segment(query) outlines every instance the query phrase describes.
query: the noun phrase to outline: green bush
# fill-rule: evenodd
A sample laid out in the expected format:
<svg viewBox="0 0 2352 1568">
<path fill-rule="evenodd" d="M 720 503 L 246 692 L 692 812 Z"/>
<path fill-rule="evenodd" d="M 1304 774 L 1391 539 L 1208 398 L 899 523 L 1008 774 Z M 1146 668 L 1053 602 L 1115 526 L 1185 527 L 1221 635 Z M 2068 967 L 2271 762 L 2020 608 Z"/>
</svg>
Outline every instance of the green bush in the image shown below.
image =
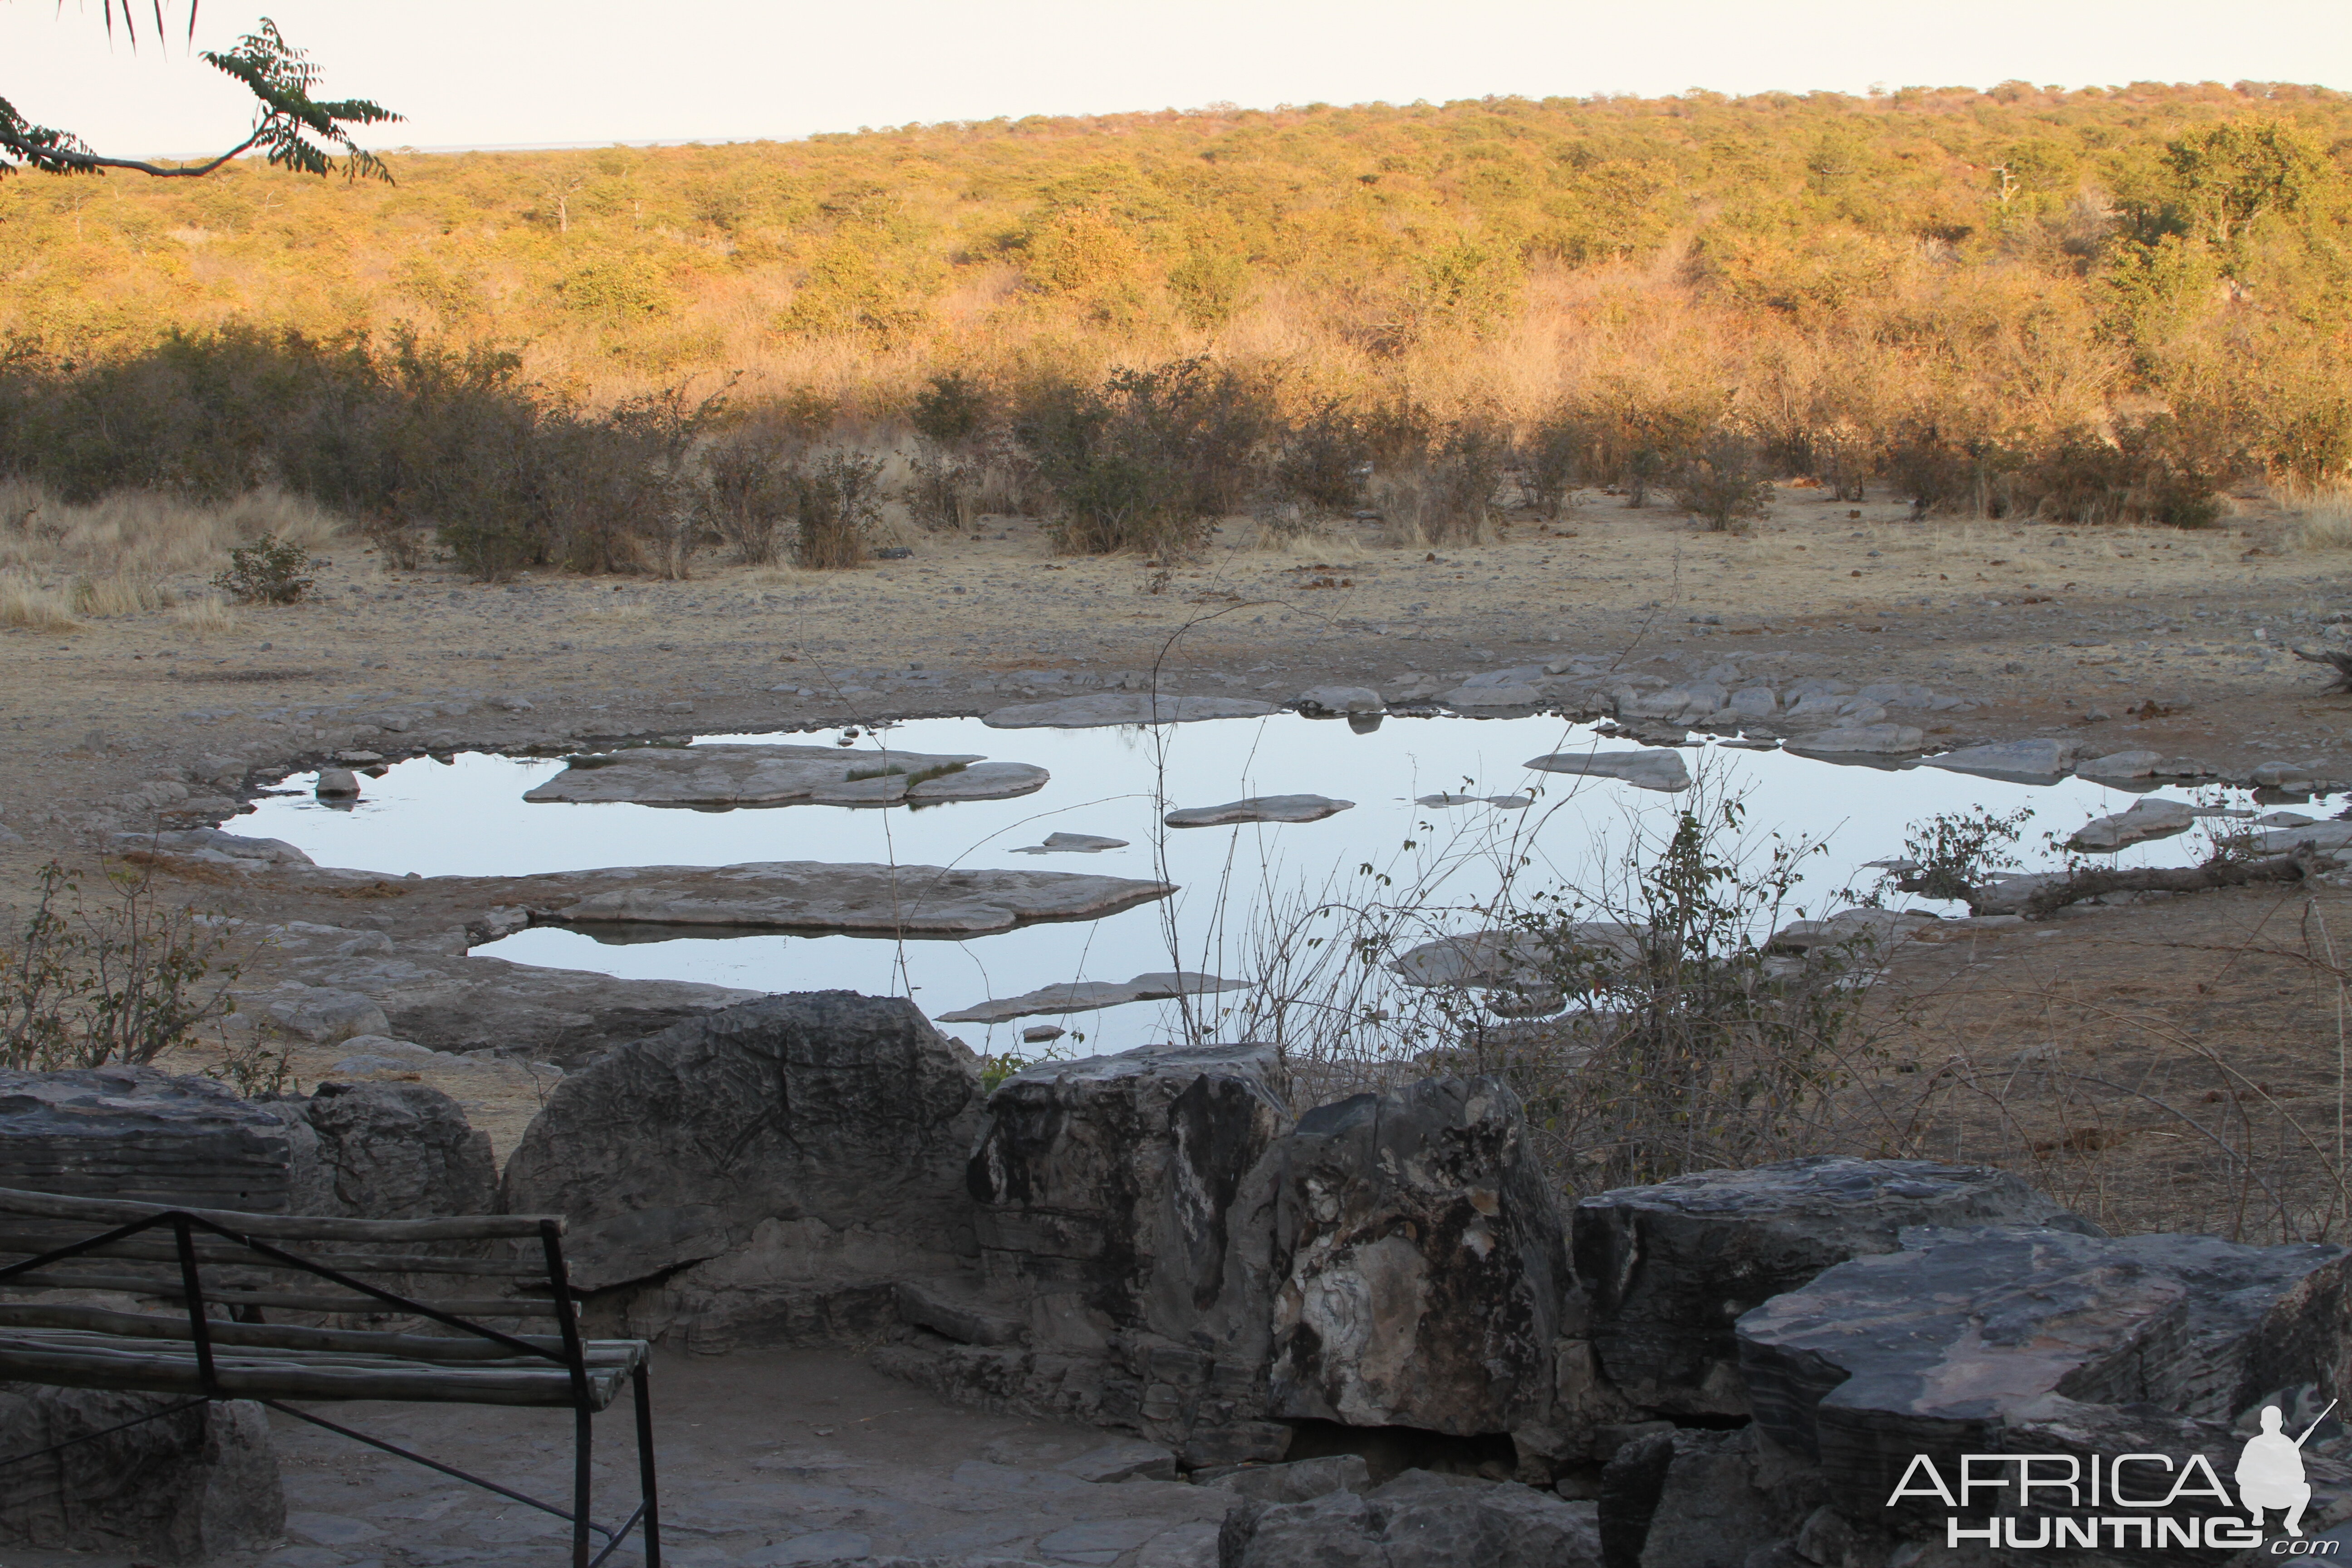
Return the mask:
<svg viewBox="0 0 2352 1568">
<path fill-rule="evenodd" d="M 291 541 L 281 541 L 265 532 L 248 545 L 231 547 L 229 566 L 212 579 L 213 584 L 242 602 L 289 605 L 298 602 L 316 582 L 300 574 L 316 563 L 304 548 Z"/>
<path fill-rule="evenodd" d="M 82 897 L 76 875 L 54 860 L 41 868 L 33 908 L 21 928 L 0 938 L 0 1066 L 31 1070 L 146 1065 L 165 1049 L 187 1043 L 200 1026 L 228 1013 L 236 969 L 216 963 L 226 942 L 191 911 L 162 906 L 145 878 L 132 869 L 111 872 L 104 879 L 109 897 L 93 904 Z"/>
</svg>

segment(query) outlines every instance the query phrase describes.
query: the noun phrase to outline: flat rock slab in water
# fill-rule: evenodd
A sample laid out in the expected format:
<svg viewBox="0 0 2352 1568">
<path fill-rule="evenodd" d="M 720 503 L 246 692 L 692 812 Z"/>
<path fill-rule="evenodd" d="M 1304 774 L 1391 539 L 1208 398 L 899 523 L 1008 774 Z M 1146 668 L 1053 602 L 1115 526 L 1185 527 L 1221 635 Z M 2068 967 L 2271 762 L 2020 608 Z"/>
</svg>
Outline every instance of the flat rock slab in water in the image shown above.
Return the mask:
<svg viewBox="0 0 2352 1568">
<path fill-rule="evenodd" d="M 1486 708 L 1517 708 L 1538 706 L 1548 700 L 1542 689 L 1521 683 L 1506 683 L 1483 686 L 1465 685 L 1446 692 L 1442 699 L 1449 706 L 1462 710 Z"/>
<path fill-rule="evenodd" d="M 1355 803 L 1311 795 L 1287 795 L 1247 798 L 1213 806 L 1178 809 L 1164 815 L 1163 823 L 1170 827 L 1199 827 L 1256 822 L 1308 824 L 1352 808 Z"/>
<path fill-rule="evenodd" d="M 1002 1023 L 1024 1016 L 1055 1015 L 1095 1010 L 1132 1002 L 1163 1000 L 1181 995 L 1208 994 L 1246 988 L 1246 983 L 1187 972 L 1153 972 L 1121 983 L 1087 982 L 1051 985 L 1013 998 L 994 999 L 938 1016 L 937 1022 Z"/>
<path fill-rule="evenodd" d="M 1258 700 L 1221 696 L 1104 691 L 1041 702 L 1013 705 L 985 714 L 982 722 L 992 728 L 1075 728 L 1185 722 L 1217 719 L 1263 716 L 1278 710 L 1275 705 Z"/>
<path fill-rule="evenodd" d="M 1823 756 L 1910 755 L 1925 747 L 1925 732 L 1917 727 L 1888 723 L 1874 723 L 1870 725 L 1826 729 L 1787 742 L 1784 749 L 1796 753 Z"/>
<path fill-rule="evenodd" d="M 1488 804 L 1499 809 L 1515 810 L 1524 809 L 1532 804 L 1532 796 L 1522 795 L 1483 796 L 1450 794 L 1441 794 L 1417 797 L 1415 805 L 1432 808 L 1453 807 L 1475 804 Z"/>
<path fill-rule="evenodd" d="M 2193 809 L 2187 805 L 2168 800 L 2142 800 L 2123 812 L 2095 818 L 2077 830 L 2068 841 L 2067 847 L 2077 850 L 2112 851 L 2147 839 L 2185 832 L 2197 820 Z"/>
<path fill-rule="evenodd" d="M 2161 753 L 2149 750 L 2133 750 L 2115 753 L 2081 763 L 2075 769 L 2079 776 L 2091 779 L 2131 780 L 2148 777 L 2155 773 L 2164 760 Z"/>
<path fill-rule="evenodd" d="M 1056 832 L 1049 835 L 1041 845 L 1020 847 L 1013 852 L 1027 854 L 1066 853 L 1098 853 L 1106 850 L 1128 847 L 1129 841 L 1090 835 Z"/>
<path fill-rule="evenodd" d="M 1635 925 L 1600 921 L 1574 923 L 1556 933 L 1557 941 L 1549 943 L 1525 931 L 1494 930 L 1440 939 L 1417 945 L 1400 955 L 1390 966 L 1404 984 L 1422 987 L 1452 986 L 1501 988 L 1547 984 L 1566 975 L 1580 957 L 1588 964 L 1605 965 L 1639 959 L 1645 930 Z"/>
<path fill-rule="evenodd" d="M 534 803 L 626 803 L 704 809 L 797 804 L 880 805 L 964 799 L 1001 799 L 1034 793 L 1049 781 L 1046 770 L 1024 764 L 988 762 L 976 755 L 931 755 L 794 745 L 715 745 L 682 748 L 649 747 L 573 760 L 570 767 L 523 797 Z"/>
<path fill-rule="evenodd" d="M 1034 921 L 1100 918 L 1173 893 L 1173 884 L 1076 873 L 796 861 L 740 864 L 718 868 L 658 867 L 571 873 L 543 880 L 587 884 L 598 890 L 544 911 L 546 921 L 567 925 L 610 923 L 658 924 L 949 937 L 984 934 Z"/>
<path fill-rule="evenodd" d="M 1530 760 L 1525 766 L 1540 771 L 1617 779 L 1637 787 L 1672 794 L 1690 788 L 1692 779 L 1681 753 L 1671 750 L 1649 750 L 1638 752 L 1583 752 L 1554 753 Z"/>
<path fill-rule="evenodd" d="M 2267 854 L 2284 853 L 2303 846 L 2324 851 L 2339 850 L 2352 846 L 2352 822 L 2330 820 L 2307 826 L 2271 829 L 2253 836 L 2252 847 L 2257 852 Z"/>
<path fill-rule="evenodd" d="M 1927 766 L 2023 782 L 2050 782 L 2066 773 L 2078 759 L 2081 751 L 2078 742 L 2053 739 L 2033 739 L 1966 747 L 1927 759 Z"/>
</svg>

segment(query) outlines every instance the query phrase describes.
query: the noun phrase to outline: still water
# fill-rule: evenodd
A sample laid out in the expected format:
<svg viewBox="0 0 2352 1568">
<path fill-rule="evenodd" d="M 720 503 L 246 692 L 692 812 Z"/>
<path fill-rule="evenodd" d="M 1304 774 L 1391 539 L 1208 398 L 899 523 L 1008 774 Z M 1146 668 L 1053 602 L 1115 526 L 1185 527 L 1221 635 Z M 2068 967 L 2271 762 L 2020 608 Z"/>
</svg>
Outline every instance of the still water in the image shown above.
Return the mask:
<svg viewBox="0 0 2352 1568">
<path fill-rule="evenodd" d="M 2033 786 L 1940 770 L 1851 765 L 1697 741 L 1682 750 L 1698 785 L 1673 796 L 1609 780 L 1528 771 L 1526 761 L 1555 751 L 1642 751 L 1634 742 L 1558 719 L 1389 718 L 1372 732 L 1286 714 L 1161 727 L 998 731 L 971 719 L 912 720 L 857 737 L 852 750 L 967 753 L 1047 767 L 1052 782 L 1020 799 L 883 809 L 805 805 L 712 812 L 618 804 L 526 804 L 523 794 L 562 770 L 562 761 L 473 753 L 405 761 L 366 781 L 358 805 L 331 808 L 311 798 L 312 774 L 295 774 L 230 830 L 293 842 L 321 864 L 402 875 L 511 875 L 607 867 L 805 860 L 1089 872 L 1178 883 L 1176 896 L 1099 921 L 1041 924 L 961 942 L 772 934 L 612 943 L 580 931 L 537 927 L 474 950 L 511 961 L 628 976 L 696 980 L 768 992 L 837 987 L 908 995 L 932 1016 L 1055 984 L 1181 968 L 1247 980 L 1257 942 L 1303 898 L 1415 895 L 1461 910 L 1458 930 L 1481 924 L 1470 907 L 1492 898 L 1510 868 L 1521 890 L 1564 885 L 1595 891 L 1619 883 L 1627 845 L 1668 829 L 1678 808 L 1739 803 L 1738 840 L 1759 859 L 1777 836 L 1826 847 L 1806 859 L 1797 902 L 1821 914 L 1839 889 L 1875 880 L 1864 863 L 1898 854 L 1909 824 L 1975 806 L 2031 812 L 2017 854 L 2030 870 L 2059 863 L 2047 841 L 2147 795 L 2075 779 Z M 947 1026 L 978 1049 L 1015 1050 L 1023 1027 L 1055 1022 L 1086 1037 L 1085 1050 L 1116 1050 L 1170 1037 L 1171 1004 L 1138 1003 L 1062 1017 Z M 1166 810 L 1286 793 L 1352 799 L 1356 807 L 1316 823 L 1168 830 L 1158 826 Z M 2210 847 L 2208 823 L 2102 858 L 2118 866 L 2191 865 Z M 1055 831 L 1127 839 L 1129 847 L 1093 854 L 1017 855 Z M 2246 792 L 2207 786 L 2152 792 L 2198 805 L 2248 806 Z M 1527 808 L 1415 804 L 1444 795 L 1533 796 Z M 823 742 L 821 733 L 705 735 L 698 742 Z M 2298 809 L 2323 817 L 2344 803 L 2326 800 Z"/>
</svg>

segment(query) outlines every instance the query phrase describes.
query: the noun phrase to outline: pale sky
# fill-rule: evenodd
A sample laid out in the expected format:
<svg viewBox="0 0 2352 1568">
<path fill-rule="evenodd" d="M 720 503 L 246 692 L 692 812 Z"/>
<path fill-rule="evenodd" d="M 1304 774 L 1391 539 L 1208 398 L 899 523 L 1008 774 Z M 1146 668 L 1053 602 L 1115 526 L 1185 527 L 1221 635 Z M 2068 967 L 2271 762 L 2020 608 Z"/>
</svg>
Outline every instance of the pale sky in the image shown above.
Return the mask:
<svg viewBox="0 0 2352 1568">
<path fill-rule="evenodd" d="M 267 14 L 322 68 L 326 96 L 369 96 L 409 117 L 367 142 L 428 147 L 781 138 L 896 123 L 1241 104 L 1244 107 L 1613 92 L 1865 90 L 1874 85 L 2104 84 L 2255 79 L 2352 88 L 2352 5 L 2336 0 L 848 0 L 825 5 L 749 0 L 202 0 L 194 47 L 222 48 Z M 252 100 L 187 49 L 184 0 L 170 0 L 171 46 L 108 44 L 98 0 L 0 0 L 0 93 L 33 121 L 75 130 L 109 155 L 187 155 L 231 145 L 244 134 Z"/>
</svg>

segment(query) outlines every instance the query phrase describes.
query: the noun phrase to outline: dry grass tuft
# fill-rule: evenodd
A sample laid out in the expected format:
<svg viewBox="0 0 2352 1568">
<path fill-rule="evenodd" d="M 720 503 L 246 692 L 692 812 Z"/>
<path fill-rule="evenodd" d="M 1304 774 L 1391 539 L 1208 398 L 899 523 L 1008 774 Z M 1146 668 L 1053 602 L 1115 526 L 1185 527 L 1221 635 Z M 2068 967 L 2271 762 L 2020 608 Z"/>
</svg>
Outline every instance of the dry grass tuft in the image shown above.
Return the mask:
<svg viewBox="0 0 2352 1568">
<path fill-rule="evenodd" d="M 2310 552 L 2352 550 L 2352 485 L 2340 483 L 2284 489 L 2278 498 L 2294 520 L 2289 537 L 2294 549 Z"/>
<path fill-rule="evenodd" d="M 25 571 L 0 569 L 0 625 L 41 631 L 69 631 L 80 629 L 64 593 L 45 586 Z"/>
<path fill-rule="evenodd" d="M 313 551 L 330 546 L 341 537 L 342 524 L 332 514 L 301 498 L 265 488 L 231 500 L 209 504 L 149 491 L 120 491 L 89 505 L 58 502 L 37 485 L 22 480 L 0 480 L 0 567 L 74 573 L 89 583 L 98 601 L 122 604 L 124 608 L 91 608 L 87 614 L 130 614 L 166 607 L 152 580 L 178 574 L 209 574 L 223 564 L 228 548 L 268 533 Z"/>
<path fill-rule="evenodd" d="M 102 576 L 77 576 L 69 586 L 72 608 L 77 615 L 105 617 L 157 612 L 173 606 L 177 597 L 149 577 L 119 572 Z"/>
<path fill-rule="evenodd" d="M 200 642 L 211 637 L 227 636 L 241 629 L 243 622 L 235 610 L 218 597 L 207 595 L 182 603 L 171 612 L 171 624 L 193 639 Z"/>
</svg>

